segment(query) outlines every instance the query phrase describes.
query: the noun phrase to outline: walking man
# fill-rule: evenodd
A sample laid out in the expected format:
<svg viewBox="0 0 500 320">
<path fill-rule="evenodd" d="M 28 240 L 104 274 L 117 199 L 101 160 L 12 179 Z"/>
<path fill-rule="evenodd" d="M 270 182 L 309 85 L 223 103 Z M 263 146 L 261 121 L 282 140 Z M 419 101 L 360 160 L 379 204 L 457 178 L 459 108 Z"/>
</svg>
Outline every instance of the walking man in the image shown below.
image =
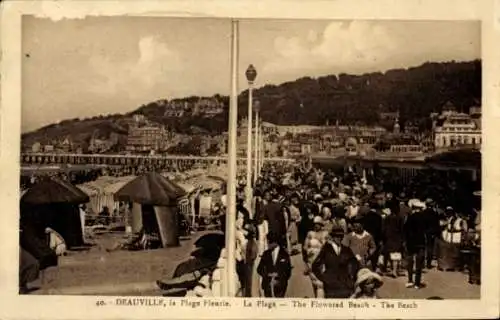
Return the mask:
<svg viewBox="0 0 500 320">
<path fill-rule="evenodd" d="M 410 215 L 408 216 L 404 225 L 404 232 L 405 246 L 407 254 L 406 261 L 407 265 L 408 279 L 407 288 L 415 287 L 417 290 L 426 286 L 422 281 L 422 271 L 425 257 L 426 241 L 426 230 L 427 232 L 425 216 L 422 213 L 425 208 L 425 204 L 420 201 L 412 201 L 412 209 Z"/>
<path fill-rule="evenodd" d="M 318 280 L 323 283 L 325 298 L 349 298 L 354 291 L 354 286 L 358 270 L 360 265 L 351 249 L 342 245 L 342 240 L 344 236 L 344 229 L 335 226 L 331 231 L 327 242 L 323 247 L 312 265 L 312 271 Z"/>
<path fill-rule="evenodd" d="M 290 257 L 286 249 L 279 245 L 279 237 L 271 232 L 268 236 L 269 249 L 264 252 L 257 269 L 258 274 L 262 277 L 262 281 L 261 285 L 264 292 L 265 297 L 284 297 L 288 286 L 288 282 L 291 276 L 291 269 L 292 269 Z"/>
</svg>

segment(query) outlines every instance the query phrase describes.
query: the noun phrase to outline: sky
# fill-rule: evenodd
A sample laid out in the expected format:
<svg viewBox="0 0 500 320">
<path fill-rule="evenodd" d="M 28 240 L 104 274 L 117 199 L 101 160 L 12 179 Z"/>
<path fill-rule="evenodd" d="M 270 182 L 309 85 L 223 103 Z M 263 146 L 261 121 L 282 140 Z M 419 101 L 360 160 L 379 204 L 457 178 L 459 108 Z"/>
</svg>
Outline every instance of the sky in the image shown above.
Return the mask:
<svg viewBox="0 0 500 320">
<path fill-rule="evenodd" d="M 144 17 L 90 17 L 83 19 L 66 19 L 57 21 L 31 16 L 23 16 L 22 65 L 22 133 L 65 119 L 92 117 L 100 114 L 125 113 L 134 110 L 141 105 L 160 99 L 178 98 L 194 95 L 230 94 L 230 49 L 231 21 L 224 19 Z M 244 90 L 247 86 L 244 73 L 250 63 L 257 68 L 256 86 L 282 83 L 306 76 L 315 77 L 331 74 L 348 73 L 353 74 L 416 66 L 429 61 L 467 61 L 480 58 L 480 26 L 479 22 L 455 21 L 370 21 L 264 20 L 260 19 L 240 21 L 239 90 Z"/>
</svg>

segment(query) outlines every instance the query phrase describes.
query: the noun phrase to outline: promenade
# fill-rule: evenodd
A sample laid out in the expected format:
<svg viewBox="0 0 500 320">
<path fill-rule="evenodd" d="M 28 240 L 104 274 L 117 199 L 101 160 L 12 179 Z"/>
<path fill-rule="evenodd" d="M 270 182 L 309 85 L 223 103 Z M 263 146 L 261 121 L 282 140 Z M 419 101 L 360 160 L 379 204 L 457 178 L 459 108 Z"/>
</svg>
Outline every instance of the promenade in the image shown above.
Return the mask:
<svg viewBox="0 0 500 320">
<path fill-rule="evenodd" d="M 383 278 L 384 284 L 379 290 L 380 298 L 393 299 L 426 299 L 430 297 L 437 296 L 446 299 L 480 299 L 480 286 L 469 284 L 467 275 L 460 272 L 442 272 L 435 269 L 424 272 L 423 279 L 427 287 L 419 290 L 412 288 L 409 289 L 405 287 L 406 281 L 406 277 L 400 277 L 396 279 L 388 277 Z M 292 257 L 293 269 L 286 296 L 297 298 L 314 298 L 311 282 L 308 276 L 303 275 L 304 269 L 300 254 Z"/>
</svg>

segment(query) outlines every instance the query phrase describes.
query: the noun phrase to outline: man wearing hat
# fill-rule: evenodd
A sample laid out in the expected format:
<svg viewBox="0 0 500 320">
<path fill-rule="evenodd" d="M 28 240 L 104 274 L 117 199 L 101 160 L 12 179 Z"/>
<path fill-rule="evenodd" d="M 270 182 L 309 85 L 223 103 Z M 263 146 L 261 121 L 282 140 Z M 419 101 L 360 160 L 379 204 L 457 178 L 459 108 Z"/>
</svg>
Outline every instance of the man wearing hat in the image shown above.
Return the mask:
<svg viewBox="0 0 500 320">
<path fill-rule="evenodd" d="M 315 194 L 313 197 L 313 199 L 317 207 L 319 213 L 321 211 L 323 204 L 323 200 L 324 200 L 322 195 L 320 194 Z"/>
<path fill-rule="evenodd" d="M 344 234 L 344 230 L 339 227 L 334 227 L 331 231 L 327 242 L 323 247 L 312 265 L 312 272 L 323 284 L 325 294 L 325 298 L 348 298 L 352 295 L 357 272 L 359 268 L 359 263 L 351 249 L 341 245 Z"/>
<path fill-rule="evenodd" d="M 415 200 L 410 202 L 412 211 L 407 218 L 403 228 L 404 238 L 407 255 L 406 261 L 407 265 L 408 279 L 407 288 L 416 287 L 414 288 L 419 289 L 425 286 L 421 281 L 422 275 L 422 271 L 425 257 L 426 239 L 426 233 L 427 229 L 425 217 L 422 213 L 425 208 L 425 203 L 419 200 Z M 415 273 L 415 279 L 412 278 Z M 414 263 L 415 265 L 415 271 L 414 268 Z"/>
<path fill-rule="evenodd" d="M 401 192 L 399 195 L 399 197 L 397 199 L 399 203 L 399 205 L 397 209 L 396 208 L 396 212 L 404 221 L 410 212 L 411 211 L 407 204 L 408 200 L 405 192 Z"/>
<path fill-rule="evenodd" d="M 261 208 L 262 220 L 266 220 L 268 224 L 268 231 L 270 235 L 272 233 L 279 237 L 279 244 L 286 247 L 287 242 L 286 240 L 287 232 L 287 228 L 285 218 L 282 212 L 282 204 L 276 201 L 276 196 L 273 200 L 272 192 L 268 190 L 264 193 L 265 204 Z"/>
<path fill-rule="evenodd" d="M 383 221 L 382 216 L 379 212 L 380 210 L 379 206 L 374 204 L 370 209 L 368 213 L 361 217 L 360 221 L 362 224 L 364 229 L 372 236 L 376 246 L 376 250 L 371 256 L 369 260 L 373 271 L 376 271 L 378 264 L 378 259 L 381 251 L 382 239 L 382 227 Z"/>
<path fill-rule="evenodd" d="M 422 213 L 426 222 L 427 227 L 426 234 L 426 252 L 425 256 L 426 262 L 426 268 L 431 270 L 432 266 L 432 262 L 435 257 L 435 251 L 436 239 L 439 238 L 441 229 L 440 224 L 440 218 L 436 208 L 434 200 L 428 197 L 425 202 L 426 208 Z"/>
</svg>

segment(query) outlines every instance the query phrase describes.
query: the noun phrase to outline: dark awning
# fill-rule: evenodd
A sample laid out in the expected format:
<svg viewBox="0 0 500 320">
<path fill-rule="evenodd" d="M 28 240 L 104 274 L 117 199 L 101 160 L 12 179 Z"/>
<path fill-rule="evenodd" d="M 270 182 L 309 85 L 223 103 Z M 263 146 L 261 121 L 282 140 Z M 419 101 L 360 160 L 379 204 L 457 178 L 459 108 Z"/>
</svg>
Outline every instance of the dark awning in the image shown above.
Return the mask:
<svg viewBox="0 0 500 320">
<path fill-rule="evenodd" d="M 116 200 L 123 201 L 128 201 L 157 206 L 171 206 L 176 205 L 178 199 L 186 195 L 184 189 L 172 181 L 165 178 L 160 174 L 155 172 L 151 172 L 138 177 L 121 188 L 114 196 Z"/>
<path fill-rule="evenodd" d="M 76 204 L 89 202 L 89 197 L 85 193 L 75 186 L 68 182 L 55 177 L 47 177 L 45 178 L 40 178 L 39 182 L 35 183 L 32 187 L 27 190 L 21 198 L 21 202 L 26 204 L 35 205 L 59 203 L 72 203 Z"/>
</svg>

